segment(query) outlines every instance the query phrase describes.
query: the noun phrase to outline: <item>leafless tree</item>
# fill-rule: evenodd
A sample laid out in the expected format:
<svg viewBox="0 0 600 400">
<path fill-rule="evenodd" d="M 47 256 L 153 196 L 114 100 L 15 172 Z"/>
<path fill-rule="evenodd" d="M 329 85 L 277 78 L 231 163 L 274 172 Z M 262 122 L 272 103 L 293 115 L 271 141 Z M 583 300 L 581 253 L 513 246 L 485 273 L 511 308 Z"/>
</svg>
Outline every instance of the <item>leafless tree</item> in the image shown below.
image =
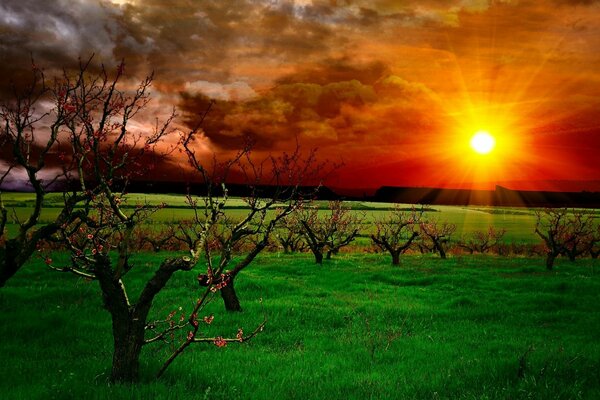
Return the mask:
<svg viewBox="0 0 600 400">
<path fill-rule="evenodd" d="M 203 250 L 210 274 L 200 274 L 198 281 L 202 287 L 210 282 L 210 275 L 219 277 L 222 282 L 221 295 L 227 311 L 241 311 L 241 306 L 234 286 L 236 277 L 267 247 L 277 227 L 283 220 L 304 203 L 306 198 L 314 196 L 316 189 L 305 189 L 303 183 L 314 181 L 322 171 L 323 165 L 316 165 L 314 150 L 305 156 L 301 153 L 299 145 L 290 153 L 284 153 L 280 156 L 270 156 L 257 163 L 251 156 L 251 147 L 246 147 L 233 158 L 224 163 L 213 163 L 212 168 L 206 168 L 199 160 L 193 146 L 195 130 L 183 139 L 183 144 L 190 163 L 205 184 L 207 192 L 200 201 L 189 196 L 187 201 L 195 211 L 195 219 L 181 230 L 185 242 L 193 243 L 199 236 L 205 236 L 217 242 L 217 246 L 204 245 Z M 223 211 L 229 199 L 226 182 L 228 174 L 235 166 L 243 171 L 249 192 L 244 199 L 247 211 L 241 219 L 229 219 Z M 234 258 L 235 249 L 241 247 L 243 242 L 247 250 L 239 260 Z M 216 221 L 211 226 L 199 229 L 211 220 Z M 218 260 L 213 264 L 214 253 L 218 253 Z"/>
<path fill-rule="evenodd" d="M 302 252 L 306 250 L 307 246 L 303 236 L 300 222 L 297 218 L 297 214 L 293 213 L 281 221 L 275 233 L 275 238 L 286 254 L 291 253 Z"/>
<path fill-rule="evenodd" d="M 506 229 L 497 229 L 491 226 L 485 231 L 478 230 L 473 232 L 469 236 L 458 243 L 459 246 L 469 251 L 470 255 L 476 252 L 481 253 L 485 253 L 494 248 L 500 243 L 506 232 Z"/>
<path fill-rule="evenodd" d="M 593 259 L 597 259 L 600 254 L 600 224 L 597 224 L 593 230 L 593 234 L 590 238 L 588 245 L 588 251 L 590 255 Z"/>
<path fill-rule="evenodd" d="M 296 217 L 300 223 L 305 240 L 310 249 L 315 257 L 316 264 L 322 264 L 324 253 L 328 260 L 343 247 L 348 245 L 358 236 L 364 215 L 353 213 L 350 207 L 346 205 L 341 201 L 330 201 L 326 210 L 322 214 L 317 206 L 309 206 L 299 209 Z"/>
<path fill-rule="evenodd" d="M 160 376 L 177 356 L 192 343 L 213 343 L 219 347 L 231 341 L 242 342 L 256 334 L 264 325 L 264 321 L 249 336 L 240 331 L 231 339 L 203 337 L 201 333 L 198 316 L 215 292 L 222 288 L 219 278 L 211 275 L 205 288 L 199 292 L 197 302 L 187 315 L 178 322 L 167 319 L 148 319 L 154 299 L 176 272 L 192 270 L 199 262 L 206 240 L 206 235 L 199 235 L 189 247 L 189 254 L 162 258 L 157 264 L 153 274 L 145 283 L 137 299 L 132 298 L 128 292 L 127 275 L 136 266 L 129 261 L 133 251 L 135 229 L 145 222 L 160 207 L 144 203 L 132 207 L 124 207 L 126 190 L 130 181 L 152 169 L 155 158 L 170 151 L 163 143 L 165 138 L 174 133 L 169 127 L 174 114 L 161 124 L 156 124 L 152 132 L 140 132 L 130 129 L 130 122 L 142 112 L 150 99 L 148 91 L 152 81 L 151 75 L 143 80 L 134 91 L 121 90 L 119 85 L 125 65 L 121 64 L 112 78 L 103 68 L 99 74 L 88 74 L 84 65 L 80 68 L 68 101 L 76 113 L 66 124 L 71 140 L 72 153 L 82 191 L 87 197 L 89 212 L 77 219 L 60 225 L 57 235 L 71 254 L 70 265 L 56 265 L 48 258 L 47 263 L 54 269 L 98 281 L 104 305 L 111 316 L 114 348 L 112 365 L 111 380 L 117 382 L 133 382 L 139 378 L 139 359 L 143 345 L 169 340 L 172 333 L 188 329 L 187 335 L 159 371 Z M 203 222 L 202 232 L 209 232 L 219 214 Z"/>
<path fill-rule="evenodd" d="M 446 221 L 442 222 L 438 220 L 432 219 L 430 220 L 425 220 L 420 222 L 420 234 L 423 241 L 423 245 L 432 250 L 437 251 L 442 259 L 446 259 L 446 250 L 452 234 L 456 231 L 456 225 Z"/>
<path fill-rule="evenodd" d="M 567 255 L 572 262 L 578 256 L 589 250 L 589 244 L 593 239 L 593 219 L 591 215 L 582 212 L 578 210 L 569 210 L 565 208 L 559 209 L 546 209 L 536 212 L 536 222 L 535 231 L 538 236 L 543 240 L 547 250 L 546 261 L 546 268 L 551 271 L 556 258 L 560 255 Z"/>
<path fill-rule="evenodd" d="M 418 211 L 414 209 L 408 213 L 399 206 L 397 204 L 388 216 L 375 221 L 376 232 L 371 235 L 372 242 L 381 249 L 390 253 L 393 265 L 399 265 L 400 255 L 409 249 L 413 242 L 419 235 L 418 229 L 421 219 L 423 211 Z"/>
</svg>

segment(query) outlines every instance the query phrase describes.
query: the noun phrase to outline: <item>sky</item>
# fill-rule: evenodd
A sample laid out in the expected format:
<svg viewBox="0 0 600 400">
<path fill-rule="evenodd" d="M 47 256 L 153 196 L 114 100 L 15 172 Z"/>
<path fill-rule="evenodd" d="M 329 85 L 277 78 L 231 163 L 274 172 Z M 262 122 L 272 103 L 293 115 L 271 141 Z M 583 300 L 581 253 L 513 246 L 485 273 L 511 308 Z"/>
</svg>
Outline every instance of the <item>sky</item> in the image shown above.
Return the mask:
<svg viewBox="0 0 600 400">
<path fill-rule="evenodd" d="M 7 98 L 7 76 L 17 81 L 26 75 L 32 57 L 47 71 L 75 65 L 78 59 L 95 54 L 95 60 L 112 67 L 124 58 L 128 77 L 134 82 L 154 70 L 153 102 L 148 106 L 149 127 L 157 116 L 165 118 L 174 106 L 179 111 L 176 123 L 182 130 L 194 125 L 211 99 L 216 101 L 203 126 L 202 144 L 208 153 L 229 154 L 239 148 L 246 136 L 253 137 L 256 154 L 276 153 L 293 148 L 297 140 L 304 149 L 317 148 L 320 157 L 342 165 L 330 178 L 331 187 L 374 188 L 382 185 L 469 188 L 492 188 L 498 183 L 517 189 L 550 190 L 600 190 L 600 1 L 588 0 L 423 0 L 217 0 L 213 1 L 103 0 L 4 0 L 0 5 L 0 97 Z M 497 145 L 488 155 L 477 154 L 468 143 L 477 131 L 489 131 Z M 171 163 L 174 177 L 181 162 L 174 153 Z"/>
</svg>

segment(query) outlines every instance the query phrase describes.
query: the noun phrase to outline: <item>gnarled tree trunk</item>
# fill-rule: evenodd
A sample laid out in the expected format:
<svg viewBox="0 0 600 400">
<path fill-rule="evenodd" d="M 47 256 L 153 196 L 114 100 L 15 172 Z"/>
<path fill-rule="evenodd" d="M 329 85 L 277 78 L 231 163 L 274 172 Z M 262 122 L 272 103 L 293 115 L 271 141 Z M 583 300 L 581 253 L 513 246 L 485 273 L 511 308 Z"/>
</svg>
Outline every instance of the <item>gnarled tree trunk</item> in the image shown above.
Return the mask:
<svg viewBox="0 0 600 400">
<path fill-rule="evenodd" d="M 235 277 L 231 276 L 226 286 L 220 289 L 220 291 L 224 304 L 226 311 L 238 312 L 242 311 L 241 305 L 234 286 L 234 278 Z"/>
<path fill-rule="evenodd" d="M 112 314 L 113 320 L 113 327 L 114 347 L 111 377 L 111 382 L 135 382 L 139 380 L 139 360 L 141 351 L 144 341 L 144 333 L 145 319 L 141 320 L 134 317 L 133 313 L 129 312 L 125 317 L 117 314 Z"/>
</svg>

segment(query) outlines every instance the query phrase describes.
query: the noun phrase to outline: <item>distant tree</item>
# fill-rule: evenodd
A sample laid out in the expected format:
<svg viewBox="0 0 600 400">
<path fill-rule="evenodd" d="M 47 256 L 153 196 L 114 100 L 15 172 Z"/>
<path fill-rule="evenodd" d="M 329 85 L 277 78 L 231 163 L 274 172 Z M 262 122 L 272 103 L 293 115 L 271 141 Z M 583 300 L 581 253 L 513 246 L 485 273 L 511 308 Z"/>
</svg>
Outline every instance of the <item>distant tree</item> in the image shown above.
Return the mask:
<svg viewBox="0 0 600 400">
<path fill-rule="evenodd" d="M 588 246 L 588 251 L 591 257 L 594 259 L 598 258 L 600 254 L 600 225 L 595 225 L 597 226 L 593 229 L 593 233 L 589 241 Z"/>
<path fill-rule="evenodd" d="M 375 221 L 376 232 L 371 235 L 372 242 L 382 250 L 390 253 L 393 265 L 399 265 L 400 255 L 407 251 L 419 234 L 418 228 L 421 220 L 423 211 L 418 211 L 414 209 L 409 212 L 404 211 L 400 206 L 396 205 L 392 211 L 385 217 Z"/>
<path fill-rule="evenodd" d="M 485 253 L 494 248 L 500 243 L 506 232 L 506 229 L 497 229 L 491 226 L 485 231 L 478 230 L 473 232 L 467 237 L 459 242 L 459 246 L 469 251 L 470 255 L 476 252 L 481 253 Z"/>
<path fill-rule="evenodd" d="M 280 221 L 275 233 L 275 238 L 277 242 L 286 254 L 305 251 L 307 247 L 302 231 L 300 222 L 297 218 L 297 214 L 293 213 Z"/>
<path fill-rule="evenodd" d="M 322 264 L 324 253 L 329 260 L 333 254 L 337 254 L 341 248 L 351 243 L 358 235 L 364 216 L 352 212 L 351 208 L 339 200 L 328 202 L 328 208 L 323 213 L 319 213 L 319 208 L 315 206 L 309 207 L 304 207 L 298 210 L 296 217 L 300 224 L 305 241 L 315 257 L 315 263 Z"/>
<path fill-rule="evenodd" d="M 425 220 L 420 222 L 419 228 L 420 228 L 419 232 L 422 240 L 421 245 L 432 251 L 437 251 L 442 259 L 446 259 L 446 250 L 452 234 L 456 231 L 456 225 L 446 221 L 442 222 L 441 221 L 432 219 L 433 220 Z"/>
<path fill-rule="evenodd" d="M 170 225 L 164 229 L 158 230 L 154 230 L 144 227 L 140 227 L 135 232 L 135 237 L 139 239 L 139 241 L 135 246 L 136 248 L 141 250 L 147 245 L 155 252 L 159 252 L 163 250 L 174 250 L 177 246 L 176 234 L 176 230 L 173 225 Z"/>
<path fill-rule="evenodd" d="M 546 261 L 546 268 L 551 271 L 556 258 L 560 255 L 567 255 L 572 262 L 578 256 L 589 250 L 589 244 L 593 237 L 593 219 L 591 215 L 587 215 L 578 210 L 568 210 L 566 207 L 561 209 L 547 209 L 536 212 L 536 220 L 535 231 L 538 236 L 543 240 L 547 250 Z"/>
<path fill-rule="evenodd" d="M 0 106 L 0 117 L 2 125 L 0 132 L 0 151 L 5 158 L 0 175 L 0 188 L 11 175 L 19 172 L 26 176 L 26 181 L 35 194 L 34 204 L 26 218 L 22 219 L 15 213 L 11 215 L 2 199 L 2 193 L 0 189 L 0 288 L 22 267 L 44 240 L 48 239 L 57 232 L 61 225 L 75 220 L 85 212 L 85 202 L 90 196 L 76 190 L 63 192 L 63 205 L 56 217 L 49 222 L 42 222 L 40 218 L 48 188 L 56 184 L 68 187 L 77 176 L 72 174 L 76 168 L 70 149 L 68 136 L 63 132 L 70 123 L 81 115 L 81 107 L 72 101 L 74 94 L 81 89 L 82 83 L 80 77 L 72 80 L 65 75 L 49 84 L 42 70 L 32 63 L 32 78 L 26 87 L 21 89 L 14 88 L 13 97 Z M 9 222 L 16 224 L 17 232 L 10 236 L 5 228 Z M 51 160 L 62 167 L 50 169 L 48 164 Z M 88 65 L 82 65 L 83 72 Z"/>
</svg>

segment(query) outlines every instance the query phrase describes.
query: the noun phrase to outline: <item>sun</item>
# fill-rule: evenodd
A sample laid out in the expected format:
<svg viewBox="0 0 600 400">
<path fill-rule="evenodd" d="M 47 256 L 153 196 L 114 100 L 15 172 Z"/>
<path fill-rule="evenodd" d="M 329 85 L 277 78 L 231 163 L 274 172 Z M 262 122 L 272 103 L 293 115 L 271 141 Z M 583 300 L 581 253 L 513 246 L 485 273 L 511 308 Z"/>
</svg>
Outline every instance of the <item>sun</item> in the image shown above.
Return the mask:
<svg viewBox="0 0 600 400">
<path fill-rule="evenodd" d="M 496 144 L 496 140 L 489 132 L 481 130 L 475 133 L 472 137 L 470 141 L 470 145 L 473 150 L 477 153 L 484 155 L 489 154 L 494 148 Z"/>
</svg>

